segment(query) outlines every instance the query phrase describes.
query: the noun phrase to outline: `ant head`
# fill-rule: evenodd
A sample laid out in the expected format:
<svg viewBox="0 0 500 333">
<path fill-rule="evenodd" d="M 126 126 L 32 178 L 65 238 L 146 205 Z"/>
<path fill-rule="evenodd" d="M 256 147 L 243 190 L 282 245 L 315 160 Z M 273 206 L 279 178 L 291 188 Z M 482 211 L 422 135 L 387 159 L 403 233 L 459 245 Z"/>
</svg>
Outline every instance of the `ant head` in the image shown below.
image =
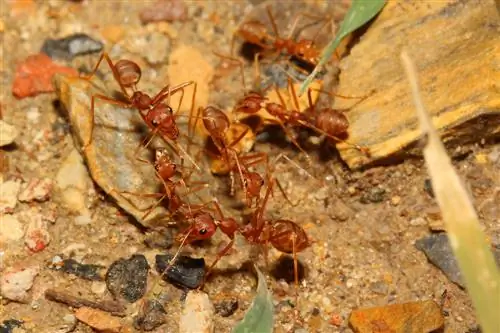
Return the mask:
<svg viewBox="0 0 500 333">
<path fill-rule="evenodd" d="M 245 98 L 236 105 L 234 112 L 240 112 L 248 114 L 254 114 L 258 112 L 262 107 L 262 103 L 266 100 L 266 98 L 257 93 L 253 92 L 251 92 L 245 96 Z"/>
<path fill-rule="evenodd" d="M 245 174 L 243 179 L 246 190 L 251 197 L 255 197 L 259 195 L 262 188 L 264 184 L 264 180 L 261 176 L 261 175 L 256 172 L 249 172 Z"/>
<path fill-rule="evenodd" d="M 128 88 L 134 88 L 139 81 L 141 77 L 141 70 L 139 66 L 134 62 L 126 59 L 122 59 L 117 61 L 114 66 L 118 74 L 119 81 L 121 85 Z"/>
<path fill-rule="evenodd" d="M 158 173 L 162 179 L 167 180 L 175 176 L 177 168 L 177 166 L 175 163 L 171 162 L 169 158 L 167 158 L 163 157 L 163 158 L 159 160 L 155 163 L 155 167 Z"/>
<path fill-rule="evenodd" d="M 208 239 L 212 237 L 216 231 L 217 227 L 212 216 L 206 212 L 202 212 L 195 214 L 193 223 L 191 227 L 191 231 L 187 239 L 188 242 L 199 240 L 203 240 Z"/>
</svg>

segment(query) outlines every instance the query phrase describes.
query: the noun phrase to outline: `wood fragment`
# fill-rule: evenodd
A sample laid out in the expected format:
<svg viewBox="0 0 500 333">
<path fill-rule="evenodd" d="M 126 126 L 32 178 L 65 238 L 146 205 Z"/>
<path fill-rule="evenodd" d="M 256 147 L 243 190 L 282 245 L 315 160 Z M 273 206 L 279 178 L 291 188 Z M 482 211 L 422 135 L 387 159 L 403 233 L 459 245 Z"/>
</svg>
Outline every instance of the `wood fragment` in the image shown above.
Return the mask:
<svg viewBox="0 0 500 333">
<path fill-rule="evenodd" d="M 60 291 L 53 289 L 47 289 L 45 292 L 45 297 L 49 300 L 65 304 L 75 308 L 86 307 L 90 307 L 98 309 L 103 311 L 108 312 L 115 316 L 124 317 L 126 309 L 124 305 L 116 301 L 111 300 L 93 301 L 83 298 L 79 297 Z"/>
</svg>

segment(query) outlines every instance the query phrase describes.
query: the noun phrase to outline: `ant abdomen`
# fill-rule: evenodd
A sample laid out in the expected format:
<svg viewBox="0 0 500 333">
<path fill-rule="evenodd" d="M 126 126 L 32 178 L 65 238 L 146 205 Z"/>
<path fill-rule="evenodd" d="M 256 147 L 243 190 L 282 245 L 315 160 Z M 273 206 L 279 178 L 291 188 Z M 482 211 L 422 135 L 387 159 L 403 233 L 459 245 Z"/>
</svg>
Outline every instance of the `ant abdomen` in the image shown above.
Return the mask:
<svg viewBox="0 0 500 333">
<path fill-rule="evenodd" d="M 117 72 L 118 76 L 117 78 L 121 85 L 127 88 L 134 88 L 140 80 L 142 73 L 140 67 L 134 62 L 126 59 L 122 59 L 115 63 L 115 68 Z"/>
<path fill-rule="evenodd" d="M 258 112 L 262 107 L 262 103 L 266 100 L 266 98 L 257 93 L 253 92 L 249 92 L 236 106 L 234 112 L 240 112 L 248 114 L 254 114 Z"/>
<path fill-rule="evenodd" d="M 294 252 L 300 252 L 305 249 L 310 245 L 307 235 L 304 229 L 292 221 L 286 220 L 277 220 L 272 222 L 271 231 L 269 238 L 270 243 L 278 250 L 282 252 L 290 254 Z"/>
<path fill-rule="evenodd" d="M 208 106 L 210 107 L 205 108 L 203 112 L 203 122 L 204 126 L 209 133 L 214 136 L 218 138 L 222 137 L 223 134 L 227 131 L 230 126 L 230 121 L 226 114 L 220 110 L 216 108 Z"/>
<path fill-rule="evenodd" d="M 317 127 L 328 134 L 334 136 L 342 136 L 346 134 L 349 126 L 349 122 L 346 116 L 342 112 L 332 109 L 321 109 L 316 116 L 316 127 Z"/>
</svg>

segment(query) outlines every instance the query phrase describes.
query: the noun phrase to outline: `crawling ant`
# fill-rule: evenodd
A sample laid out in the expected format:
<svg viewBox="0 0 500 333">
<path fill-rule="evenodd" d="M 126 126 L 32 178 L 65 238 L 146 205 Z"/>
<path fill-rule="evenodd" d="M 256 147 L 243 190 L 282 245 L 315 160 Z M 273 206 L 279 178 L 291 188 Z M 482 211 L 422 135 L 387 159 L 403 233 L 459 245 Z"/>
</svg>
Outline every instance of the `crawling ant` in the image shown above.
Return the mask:
<svg viewBox="0 0 500 333">
<path fill-rule="evenodd" d="M 214 201 L 214 205 L 218 215 L 218 219 L 208 216 L 195 220 L 191 226 L 183 232 L 177 235 L 177 241 L 181 241 L 188 244 L 195 241 L 208 239 L 212 237 L 218 228 L 229 237 L 230 241 L 223 249 L 218 252 L 215 260 L 209 267 L 205 276 L 205 281 L 219 260 L 230 251 L 234 244 L 236 233 L 240 233 L 248 242 L 265 246 L 265 259 L 267 264 L 267 247 L 269 244 L 279 251 L 285 253 L 293 255 L 294 263 L 294 276 L 296 291 L 298 288 L 298 268 L 297 253 L 303 251 L 312 244 L 304 229 L 296 223 L 290 220 L 280 219 L 274 220 L 266 219 L 264 215 L 266 205 L 270 197 L 274 185 L 275 179 L 272 177 L 268 184 L 264 198 L 255 209 L 252 215 L 250 223 L 244 226 L 240 226 L 234 218 L 224 216 L 218 203 Z"/>
<path fill-rule="evenodd" d="M 261 21 L 255 20 L 246 21 L 241 24 L 235 34 L 239 36 L 249 43 L 257 46 L 261 48 L 265 54 L 285 54 L 296 59 L 300 62 L 313 67 L 318 63 L 322 50 L 315 46 L 315 41 L 323 27 L 330 21 L 333 29 L 333 21 L 320 18 L 320 22 L 322 20 L 328 21 L 322 25 L 313 39 L 300 39 L 296 41 L 297 38 L 293 36 L 295 30 L 301 16 L 317 19 L 319 18 L 313 15 L 302 13 L 297 15 L 291 28 L 289 34 L 286 38 L 282 38 L 279 33 L 273 14 L 269 5 L 266 7 L 267 15 L 271 24 L 274 36 L 269 34 L 265 25 Z M 233 37 L 231 49 L 231 54 L 233 54 L 235 37 Z"/>
<path fill-rule="evenodd" d="M 174 115 L 174 111 L 169 105 L 170 96 L 180 91 L 182 95 L 179 104 L 182 102 L 182 98 L 184 94 L 184 88 L 195 83 L 194 81 L 188 81 L 172 87 L 168 85 L 161 89 L 157 94 L 152 97 L 143 91 L 138 90 L 137 85 L 141 78 L 142 72 L 139 66 L 134 62 L 130 60 L 122 59 L 113 64 L 108 54 L 104 52 L 99 59 L 94 69 L 90 75 L 81 77 L 88 81 L 95 75 L 101 62 L 105 59 L 113 74 L 114 79 L 118 83 L 126 101 L 122 101 L 111 98 L 101 94 L 96 94 L 92 96 L 90 109 L 92 122 L 88 141 L 84 144 L 83 149 L 85 150 L 91 145 L 94 126 L 95 100 L 99 99 L 109 103 L 127 108 L 134 108 L 138 109 L 140 115 L 143 120 L 152 131 L 151 140 L 157 133 L 168 143 L 182 151 L 182 148 L 177 144 L 177 140 L 180 134 L 179 129 L 176 123 L 176 118 L 180 115 Z M 128 90 L 132 91 L 131 95 Z M 164 102 L 166 98 L 168 102 Z"/>
<path fill-rule="evenodd" d="M 246 95 L 237 104 L 234 111 L 251 115 L 256 114 L 262 107 L 276 119 L 270 119 L 265 121 L 279 125 L 284 131 L 291 141 L 300 151 L 304 153 L 310 162 L 310 157 L 300 145 L 294 137 L 294 134 L 290 131 L 290 127 L 306 127 L 335 141 L 336 142 L 340 141 L 352 146 L 369 156 L 368 148 L 347 142 L 343 137 L 347 136 L 347 131 L 349 123 L 346 117 L 341 111 L 330 108 L 324 108 L 316 112 L 313 105 L 311 93 L 312 89 L 308 89 L 308 94 L 309 108 L 303 112 L 299 112 L 300 108 L 297 96 L 293 85 L 290 78 L 288 84 L 289 93 L 291 93 L 295 110 L 288 110 L 284 99 L 276 86 L 275 90 L 281 103 L 267 102 L 267 99 L 259 93 L 253 92 Z M 345 96 L 337 95 L 342 97 L 353 98 Z"/>
<path fill-rule="evenodd" d="M 198 211 L 207 206 L 207 204 L 193 205 L 183 200 L 178 192 L 179 187 L 184 188 L 183 197 L 200 191 L 206 188 L 208 184 L 204 182 L 190 182 L 188 187 L 186 180 L 191 177 L 193 169 L 189 170 L 190 172 L 186 174 L 179 171 L 179 167 L 170 157 L 166 149 L 160 149 L 156 151 L 155 161 L 153 165 L 157 177 L 161 182 L 163 186 L 163 192 L 159 193 L 140 193 L 128 191 L 120 191 L 120 193 L 125 194 L 143 197 L 152 197 L 160 199 L 153 205 L 144 209 L 136 208 L 147 212 L 141 219 L 145 220 L 162 201 L 168 198 L 168 203 L 167 208 L 171 215 L 191 216 L 192 211 Z M 151 162 L 140 159 L 139 160 L 147 163 Z M 180 174 L 179 180 L 174 180 Z"/>
<path fill-rule="evenodd" d="M 234 182 L 233 173 L 238 173 L 246 198 L 247 204 L 250 208 L 254 200 L 259 198 L 261 188 L 264 184 L 264 180 L 258 172 L 249 171 L 249 167 L 263 162 L 268 166 L 268 159 L 267 154 L 258 152 L 249 154 L 242 156 L 234 147 L 237 143 L 241 141 L 250 129 L 248 127 L 238 136 L 229 143 L 226 135 L 231 125 L 230 121 L 226 114 L 221 110 L 213 106 L 209 106 L 205 108 L 199 108 L 198 113 L 202 113 L 203 124 L 219 153 L 216 157 L 224 163 L 231 176 L 231 195 L 234 195 Z M 196 117 L 195 121 L 200 117 Z"/>
</svg>

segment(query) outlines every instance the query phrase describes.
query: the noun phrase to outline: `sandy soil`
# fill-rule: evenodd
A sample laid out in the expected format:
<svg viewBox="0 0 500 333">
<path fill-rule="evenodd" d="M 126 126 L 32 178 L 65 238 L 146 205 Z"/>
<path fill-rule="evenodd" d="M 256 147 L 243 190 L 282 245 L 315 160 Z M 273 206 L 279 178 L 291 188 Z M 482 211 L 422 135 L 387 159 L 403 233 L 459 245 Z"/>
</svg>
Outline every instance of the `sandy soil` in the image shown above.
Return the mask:
<svg viewBox="0 0 500 333">
<path fill-rule="evenodd" d="M 278 194 L 271 200 L 267 210 L 270 217 L 292 219 L 305 228 L 314 244 L 298 255 L 306 273 L 300 285 L 298 309 L 304 322 L 298 326 L 309 332 L 351 332 L 346 321 L 351 309 L 428 299 L 439 300 L 446 289 L 450 299 L 445 323 L 448 332 L 467 332 L 477 326 L 471 302 L 463 290 L 448 280 L 442 272 L 428 262 L 424 254 L 415 248 L 414 243 L 431 232 L 428 224 L 438 224 L 436 201 L 423 189 L 427 175 L 423 161 L 417 156 L 398 165 L 380 167 L 358 172 L 348 171 L 334 154 L 322 154 L 311 150 L 312 164 L 307 170 L 317 179 L 311 179 L 290 164 L 278 163 L 276 174 L 292 201 L 300 204 L 293 208 Z M 143 69 L 143 88 L 154 92 L 169 80 L 177 82 L 192 73 L 203 76 L 196 68 L 210 68 L 213 81 L 199 92 L 199 104 L 213 103 L 227 108 L 241 95 L 237 70 L 223 70 L 212 51 L 229 52 L 231 33 L 243 14 L 252 10 L 252 4 L 241 1 L 229 6 L 221 2 L 189 2 L 189 21 L 160 25 L 141 25 L 137 14 L 143 6 L 139 1 L 85 1 L 81 4 L 62 1 L 36 2 L 36 10 L 25 8 L 16 13 L 4 2 L 2 6 L 2 81 L 1 102 L 3 119 L 21 132 L 16 145 L 5 152 L 6 165 L 2 172 L 4 180 L 17 175 L 25 179 L 44 177 L 54 179 L 64 160 L 75 147 L 67 120 L 53 107 L 54 93 L 16 101 L 11 92 L 15 64 L 30 55 L 39 52 L 44 39 L 63 37 L 75 32 L 84 32 L 97 39 L 104 41 L 113 58 L 126 57 L 136 60 Z M 100 282 L 89 282 L 45 268 L 54 256 L 62 253 L 70 246 L 81 244 L 80 256 L 87 263 L 108 265 L 120 258 L 127 258 L 134 253 L 143 253 L 150 259 L 157 252 L 144 245 L 145 233 L 134 226 L 100 190 L 89 189 L 91 224 L 75 223 L 77 215 L 61 204 L 61 194 L 55 191 L 48 202 L 34 204 L 43 212 L 56 208 L 58 220 L 48 227 L 51 238 L 50 246 L 38 253 L 30 253 L 21 241 L 9 247 L 3 259 L 3 267 L 38 264 L 41 268 L 31 292 L 33 302 L 23 304 L 2 300 L 0 319 L 18 318 L 26 321 L 32 332 L 53 332 L 64 324 L 64 316 L 73 312 L 67 306 L 45 300 L 42 295 L 45 289 L 55 287 L 96 298 L 109 296 Z M 498 220 L 498 196 L 494 197 L 499 185 L 499 146 L 462 147 L 464 156 L 453 163 L 468 185 L 480 214 L 482 225 L 494 244 L 500 243 L 500 230 Z M 259 253 L 238 239 L 235 251 L 223 259 L 205 288 L 214 303 L 233 296 L 239 300 L 239 309 L 230 317 L 215 316 L 216 332 L 225 332 L 242 318 L 252 299 L 256 282 L 253 274 L 241 266 Z M 294 287 L 273 274 L 282 254 L 272 249 L 267 269 L 261 256 L 256 261 L 268 277 L 276 306 L 276 333 L 292 329 Z M 169 56 L 183 45 L 189 45 L 201 53 L 209 66 L 205 67 L 194 63 L 183 72 L 172 72 Z M 167 305 L 167 323 L 154 332 L 177 332 L 182 292 L 170 285 L 163 285 L 171 300 Z M 213 241 L 185 249 L 186 253 L 212 262 L 222 241 L 227 241 L 224 235 L 218 235 Z M 228 213 L 242 215 L 241 210 L 233 209 L 234 201 L 226 195 L 228 180 L 224 177 L 214 178 L 207 173 L 216 194 Z M 284 147 L 259 141 L 254 150 L 268 152 L 273 156 L 283 152 L 302 165 L 306 165 L 304 155 L 289 146 Z M 99 55 L 77 57 L 67 65 L 90 70 Z M 156 49 L 149 37 L 157 33 L 167 37 L 170 45 L 164 49 Z M 79 322 L 73 332 L 92 332 L 88 326 Z M 122 34 L 103 33 L 103 29 L 114 25 Z M 16 213 L 29 209 L 30 204 L 18 203 Z M 145 58 L 144 48 L 150 48 L 153 65 Z M 342 319 L 340 326 L 332 325 L 332 318 L 339 315 Z M 319 188 L 323 181 L 329 186 Z"/>
</svg>

